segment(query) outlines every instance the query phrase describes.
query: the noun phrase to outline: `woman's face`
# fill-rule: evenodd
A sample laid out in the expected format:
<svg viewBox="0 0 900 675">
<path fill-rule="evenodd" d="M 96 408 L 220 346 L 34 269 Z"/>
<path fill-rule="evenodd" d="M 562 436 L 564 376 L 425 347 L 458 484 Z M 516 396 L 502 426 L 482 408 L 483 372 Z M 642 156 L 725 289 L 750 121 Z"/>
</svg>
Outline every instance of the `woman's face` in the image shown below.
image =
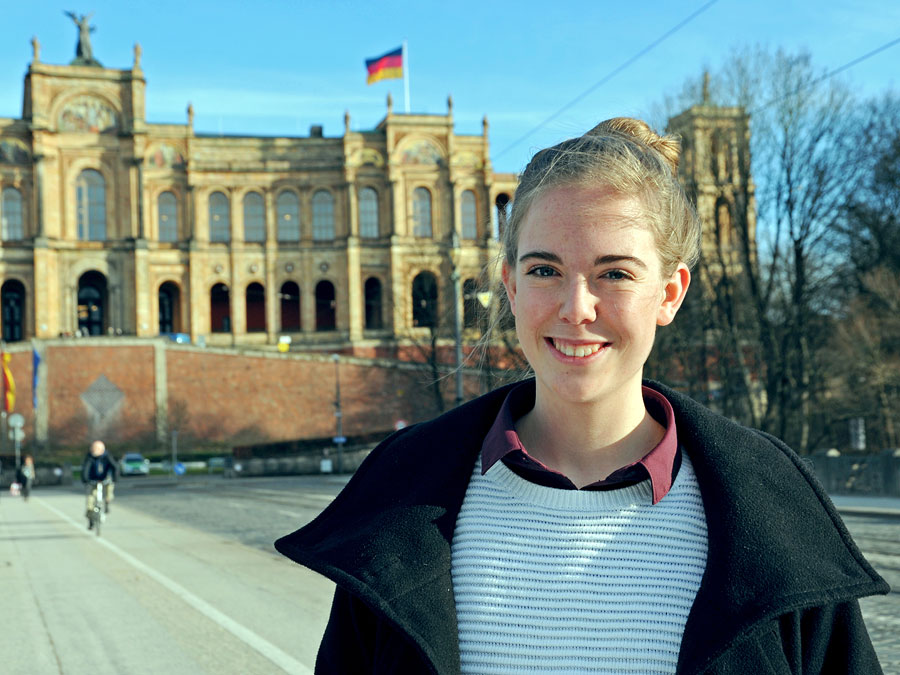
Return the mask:
<svg viewBox="0 0 900 675">
<path fill-rule="evenodd" d="M 535 373 L 539 394 L 568 404 L 588 403 L 619 396 L 632 387 L 639 389 L 643 366 L 653 345 L 656 326 L 670 324 L 680 306 L 690 280 L 689 270 L 682 263 L 670 277 L 664 278 L 653 235 L 647 223 L 642 202 L 636 198 L 618 194 L 602 187 L 563 186 L 550 189 L 534 202 L 522 222 L 515 268 L 503 263 L 503 278 L 516 323 L 519 342 Z"/>
</svg>

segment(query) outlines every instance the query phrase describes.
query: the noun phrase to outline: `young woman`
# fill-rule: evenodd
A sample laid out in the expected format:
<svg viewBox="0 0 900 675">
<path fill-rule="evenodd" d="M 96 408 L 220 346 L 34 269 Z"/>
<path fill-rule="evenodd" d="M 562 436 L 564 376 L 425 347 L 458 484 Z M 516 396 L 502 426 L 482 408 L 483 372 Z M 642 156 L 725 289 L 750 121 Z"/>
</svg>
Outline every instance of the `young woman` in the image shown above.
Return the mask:
<svg viewBox="0 0 900 675">
<path fill-rule="evenodd" d="M 726 420 L 661 384 L 641 381 L 657 327 L 672 323 L 690 285 L 690 268 L 699 255 L 700 222 L 675 177 L 679 149 L 676 139 L 657 136 L 642 122 L 617 117 L 583 135 L 537 153 L 522 175 L 504 238 L 503 281 L 522 349 L 535 378 L 491 393 L 431 421 L 399 431 L 376 448 L 336 500 L 312 523 L 275 543 L 280 552 L 336 581 L 337 591 L 315 670 L 322 673 L 820 673 L 881 673 L 856 599 L 889 590 L 856 548 L 827 497 L 796 455 L 777 439 Z"/>
</svg>

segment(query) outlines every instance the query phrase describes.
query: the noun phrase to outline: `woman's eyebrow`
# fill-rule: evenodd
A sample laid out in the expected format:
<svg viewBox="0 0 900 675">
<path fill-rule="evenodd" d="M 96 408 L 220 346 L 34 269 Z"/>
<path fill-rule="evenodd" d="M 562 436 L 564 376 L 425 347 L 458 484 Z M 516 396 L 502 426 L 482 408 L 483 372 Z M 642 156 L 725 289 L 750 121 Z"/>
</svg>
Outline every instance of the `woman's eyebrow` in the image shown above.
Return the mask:
<svg viewBox="0 0 900 675">
<path fill-rule="evenodd" d="M 594 262 L 594 266 L 599 266 L 624 262 L 629 262 L 639 267 L 644 270 L 648 269 L 646 264 L 640 259 L 634 256 L 613 254 L 607 254 L 596 258 Z M 520 263 L 530 259 L 536 259 L 559 264 L 562 264 L 562 260 L 557 254 L 547 251 L 537 250 L 522 254 L 519 258 Z"/>
<path fill-rule="evenodd" d="M 525 253 L 520 256 L 518 260 L 519 262 L 523 262 L 527 259 L 534 258 L 556 263 L 562 263 L 562 259 L 554 253 L 546 251 L 537 250 Z"/>
<path fill-rule="evenodd" d="M 594 265 L 598 266 L 622 262 L 630 262 L 645 270 L 648 269 L 646 264 L 640 259 L 633 256 L 609 254 L 595 258 Z"/>
</svg>

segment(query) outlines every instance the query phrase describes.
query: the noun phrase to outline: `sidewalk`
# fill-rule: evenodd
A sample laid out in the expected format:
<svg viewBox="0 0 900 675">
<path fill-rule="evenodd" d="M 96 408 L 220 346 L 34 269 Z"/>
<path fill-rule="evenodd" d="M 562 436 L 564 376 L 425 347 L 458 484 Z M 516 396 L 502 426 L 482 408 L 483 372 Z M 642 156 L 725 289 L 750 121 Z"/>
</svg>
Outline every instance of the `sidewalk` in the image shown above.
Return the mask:
<svg viewBox="0 0 900 675">
<path fill-rule="evenodd" d="M 840 513 L 854 515 L 875 515 L 900 517 L 900 497 L 853 495 L 829 495 Z"/>
</svg>

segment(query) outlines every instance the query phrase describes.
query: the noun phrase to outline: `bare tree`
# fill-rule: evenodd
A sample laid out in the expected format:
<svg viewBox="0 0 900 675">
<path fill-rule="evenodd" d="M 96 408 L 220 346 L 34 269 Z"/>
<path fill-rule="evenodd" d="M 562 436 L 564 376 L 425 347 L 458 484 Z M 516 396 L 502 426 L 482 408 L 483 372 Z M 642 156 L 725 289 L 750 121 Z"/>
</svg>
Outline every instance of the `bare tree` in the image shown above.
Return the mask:
<svg viewBox="0 0 900 675">
<path fill-rule="evenodd" d="M 746 398 L 736 415 L 788 439 L 803 453 L 810 448 L 810 427 L 818 375 L 813 354 L 816 330 L 822 314 L 831 310 L 829 293 L 841 254 L 829 242 L 850 197 L 865 174 L 866 162 L 857 148 L 860 124 L 859 106 L 845 83 L 824 77 L 807 53 L 793 54 L 756 47 L 735 51 L 727 62 L 710 79 L 707 95 L 717 104 L 741 106 L 750 113 L 752 172 L 749 155 L 739 161 L 748 163 L 735 204 L 734 240 L 731 249 L 708 251 L 705 260 L 713 308 L 706 336 L 713 335 L 715 363 L 732 373 L 733 390 L 726 393 Z M 704 89 L 697 81 L 687 84 L 681 94 L 666 101 L 668 106 L 694 98 Z M 755 182 L 756 232 L 743 216 L 753 206 L 751 178 Z M 753 373 L 764 389 L 761 397 L 752 395 Z M 733 254 L 741 261 L 738 267 L 726 264 Z"/>
</svg>

